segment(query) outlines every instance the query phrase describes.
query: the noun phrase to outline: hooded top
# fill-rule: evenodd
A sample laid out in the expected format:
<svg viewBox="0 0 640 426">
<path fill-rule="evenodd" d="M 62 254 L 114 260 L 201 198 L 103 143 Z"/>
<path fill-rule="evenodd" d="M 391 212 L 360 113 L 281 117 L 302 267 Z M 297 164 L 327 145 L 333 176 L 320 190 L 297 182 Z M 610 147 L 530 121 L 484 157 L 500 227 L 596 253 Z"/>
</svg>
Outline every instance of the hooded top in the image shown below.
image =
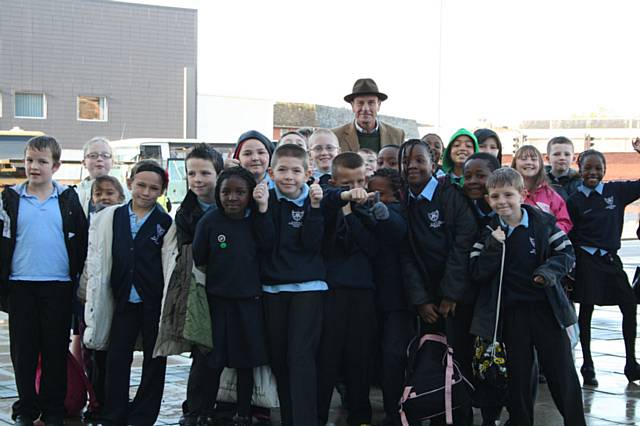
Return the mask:
<svg viewBox="0 0 640 426">
<path fill-rule="evenodd" d="M 271 140 L 261 133 L 255 130 L 251 130 L 241 134 L 236 144 L 233 155 L 233 159 L 238 159 L 240 152 L 242 146 L 244 142 L 250 139 L 255 139 L 259 141 L 264 145 L 267 150 L 269 154 L 269 158 L 270 160 L 274 150 L 274 146 Z"/>
<path fill-rule="evenodd" d="M 473 154 L 479 151 L 478 143 L 475 135 L 466 129 L 462 128 L 453 134 L 443 154 L 442 167 L 443 171 L 448 174 L 454 170 L 454 164 L 450 157 L 451 146 L 456 139 L 460 136 L 465 135 L 471 138 L 474 144 Z M 462 177 L 454 180 L 452 177 L 452 182 L 461 186 L 464 181 Z"/>
<path fill-rule="evenodd" d="M 502 166 L 502 148 L 503 150 L 502 144 L 496 132 L 490 129 L 482 128 L 484 129 L 477 129 L 474 133 L 477 139 L 478 145 L 482 145 L 487 139 L 491 138 L 495 139 L 499 150 L 497 156 L 498 161 Z"/>
</svg>

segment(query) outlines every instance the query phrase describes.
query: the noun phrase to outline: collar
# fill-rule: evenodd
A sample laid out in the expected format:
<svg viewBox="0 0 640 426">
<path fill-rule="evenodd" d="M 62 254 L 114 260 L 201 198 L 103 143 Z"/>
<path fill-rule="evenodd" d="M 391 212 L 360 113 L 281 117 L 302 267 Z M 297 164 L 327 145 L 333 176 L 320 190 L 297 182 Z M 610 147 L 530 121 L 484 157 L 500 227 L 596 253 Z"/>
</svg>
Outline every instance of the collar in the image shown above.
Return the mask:
<svg viewBox="0 0 640 426">
<path fill-rule="evenodd" d="M 602 196 L 604 185 L 601 181 L 597 186 L 593 189 L 587 187 L 582 184 L 578 187 L 578 191 L 582 192 L 587 198 L 589 197 L 591 193 L 595 191 L 596 192 Z"/>
<path fill-rule="evenodd" d="M 146 220 L 154 211 L 157 208 L 158 204 L 157 204 L 151 209 L 147 212 L 143 218 L 139 219 L 138 219 L 136 214 L 133 212 L 132 207 L 132 201 L 127 202 L 129 217 L 136 217 L 136 223 L 137 223 L 143 220 Z"/>
<path fill-rule="evenodd" d="M 27 193 L 28 182 L 26 181 L 13 187 L 20 197 L 35 197 L 34 195 Z M 66 189 L 66 186 L 60 184 L 55 181 L 52 181 L 53 187 L 52 192 L 48 198 L 58 198 L 61 193 Z"/>
<path fill-rule="evenodd" d="M 530 227 L 529 226 L 529 220 L 527 210 L 522 208 L 521 210 L 522 214 L 521 220 L 519 224 L 514 227 L 510 227 L 512 226 L 506 224 L 501 217 L 499 217 L 499 221 L 502 227 L 507 228 L 508 230 L 508 234 L 510 235 L 517 227 L 522 226 L 526 228 Z"/>
<path fill-rule="evenodd" d="M 409 195 L 413 200 L 427 199 L 428 201 L 432 201 L 433 196 L 438 185 L 438 182 L 436 178 L 432 176 L 428 183 L 425 186 L 420 194 L 416 197 L 409 189 Z"/>
<path fill-rule="evenodd" d="M 206 203 L 202 201 L 196 196 L 197 203 L 198 203 L 203 212 L 204 212 L 208 211 L 211 207 L 215 205 L 215 201 L 214 203 Z"/>
<path fill-rule="evenodd" d="M 472 200 L 472 203 L 477 212 L 480 217 L 491 217 L 495 216 L 496 212 L 492 210 L 488 213 L 483 212 L 479 205 L 478 204 L 478 200 Z"/>
<path fill-rule="evenodd" d="M 278 200 L 285 200 L 291 202 L 299 207 L 303 206 L 305 201 L 309 194 L 309 186 L 305 183 L 302 188 L 301 194 L 297 198 L 293 199 L 288 197 L 281 193 L 276 185 L 275 190 L 276 196 Z"/>
<path fill-rule="evenodd" d="M 327 175 L 331 176 L 331 170 L 327 171 L 327 172 L 316 169 L 315 171 L 314 169 L 312 176 L 319 179 L 320 178 L 325 175 Z"/>
<path fill-rule="evenodd" d="M 354 119 L 354 124 L 357 131 L 362 134 L 375 134 L 379 129 L 379 122 L 380 121 L 376 120 L 376 125 L 374 129 L 370 132 L 365 131 L 362 127 L 359 126 L 356 119 Z"/>
</svg>

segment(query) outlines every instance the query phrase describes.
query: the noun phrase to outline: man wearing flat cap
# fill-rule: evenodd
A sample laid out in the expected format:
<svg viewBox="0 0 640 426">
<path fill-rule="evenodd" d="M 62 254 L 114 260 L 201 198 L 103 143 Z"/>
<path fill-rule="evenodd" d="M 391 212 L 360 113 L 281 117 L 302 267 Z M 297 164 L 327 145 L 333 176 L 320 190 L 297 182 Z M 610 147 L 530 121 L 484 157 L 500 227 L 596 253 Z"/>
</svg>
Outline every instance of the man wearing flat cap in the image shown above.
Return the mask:
<svg viewBox="0 0 640 426">
<path fill-rule="evenodd" d="M 380 92 L 374 80 L 369 78 L 363 78 L 356 81 L 353 87 L 352 93 L 345 96 L 343 100 L 350 103 L 355 116 L 353 121 L 340 127 L 331 130 L 336 134 L 342 152 L 350 151 L 355 152 L 363 148 L 367 148 L 377 152 L 385 145 L 400 145 L 404 140 L 404 131 L 400 129 L 379 121 L 377 117 L 380 108 L 381 102 L 387 99 L 387 95 Z"/>
</svg>

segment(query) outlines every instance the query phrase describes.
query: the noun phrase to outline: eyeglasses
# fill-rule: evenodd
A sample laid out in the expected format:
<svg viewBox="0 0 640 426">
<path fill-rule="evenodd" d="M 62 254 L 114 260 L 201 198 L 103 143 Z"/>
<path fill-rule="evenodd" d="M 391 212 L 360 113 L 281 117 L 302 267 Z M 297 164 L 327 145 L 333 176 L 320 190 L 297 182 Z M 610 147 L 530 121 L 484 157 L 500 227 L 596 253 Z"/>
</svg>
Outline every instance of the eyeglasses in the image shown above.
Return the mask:
<svg viewBox="0 0 640 426">
<path fill-rule="evenodd" d="M 312 149 L 313 151 L 317 153 L 321 153 L 322 151 L 326 151 L 330 153 L 336 151 L 337 149 L 338 148 L 334 145 L 315 145 Z"/>
<path fill-rule="evenodd" d="M 99 153 L 91 153 L 86 155 L 85 158 L 89 158 L 90 159 L 95 160 L 99 158 L 105 159 L 110 159 L 112 158 L 112 154 L 107 152 L 101 152 Z"/>
</svg>

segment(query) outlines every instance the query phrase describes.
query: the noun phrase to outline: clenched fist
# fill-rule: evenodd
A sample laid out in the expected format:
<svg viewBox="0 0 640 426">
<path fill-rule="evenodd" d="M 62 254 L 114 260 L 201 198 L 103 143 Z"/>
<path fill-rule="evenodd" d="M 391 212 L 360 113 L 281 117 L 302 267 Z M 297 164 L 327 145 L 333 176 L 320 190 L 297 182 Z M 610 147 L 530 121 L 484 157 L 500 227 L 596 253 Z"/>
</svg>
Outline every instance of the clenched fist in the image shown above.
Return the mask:
<svg viewBox="0 0 640 426">
<path fill-rule="evenodd" d="M 320 185 L 316 183 L 315 183 L 310 186 L 309 192 L 310 202 L 312 208 L 318 208 L 320 207 L 320 203 L 323 197 L 323 191 Z"/>
</svg>

